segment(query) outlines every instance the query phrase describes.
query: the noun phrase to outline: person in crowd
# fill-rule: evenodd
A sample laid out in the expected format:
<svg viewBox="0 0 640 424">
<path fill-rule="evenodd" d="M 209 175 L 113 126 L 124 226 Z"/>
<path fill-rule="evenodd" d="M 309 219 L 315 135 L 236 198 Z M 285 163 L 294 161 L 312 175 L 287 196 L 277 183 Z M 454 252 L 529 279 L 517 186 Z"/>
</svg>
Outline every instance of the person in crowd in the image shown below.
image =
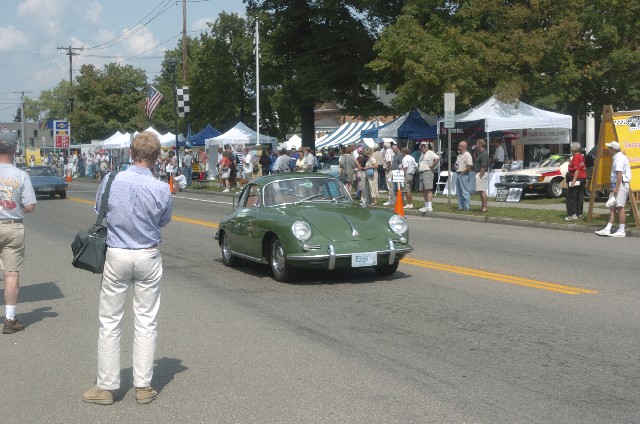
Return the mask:
<svg viewBox="0 0 640 424">
<path fill-rule="evenodd" d="M 476 143 L 477 154 L 474 166 L 476 185 L 476 190 L 479 194 L 481 199 L 481 211 L 484 213 L 488 212 L 488 203 L 487 199 L 488 183 L 488 173 L 489 157 L 486 148 L 486 141 L 483 139 L 479 139 Z"/>
<path fill-rule="evenodd" d="M 99 301 L 98 367 L 96 386 L 83 393 L 83 402 L 105 405 L 114 403 L 112 391 L 120 388 L 120 337 L 122 330 L 122 320 L 129 286 L 133 291 L 134 331 L 133 352 L 133 381 L 136 403 L 147 404 L 156 399 L 157 393 L 151 386 L 157 337 L 157 315 L 160 305 L 161 291 L 160 282 L 163 272 L 162 260 L 159 249 L 162 239 L 160 229 L 171 221 L 172 197 L 168 186 L 153 177 L 151 170 L 160 154 L 161 147 L 157 136 L 149 132 L 141 132 L 131 142 L 130 150 L 134 163 L 126 170 L 118 173 L 112 182 L 107 207 L 107 250 Z M 99 211 L 107 179 L 105 177 L 96 195 L 95 211 Z"/>
<path fill-rule="evenodd" d="M 587 176 L 586 173 L 586 166 L 584 156 L 580 153 L 581 149 L 580 143 L 576 142 L 572 142 L 570 148 L 572 155 L 569 163 L 567 175 L 565 176 L 566 188 L 566 205 L 567 215 L 565 218 L 566 221 L 581 219 L 583 213 L 585 184 Z"/>
<path fill-rule="evenodd" d="M 275 172 L 279 173 L 290 172 L 289 161 L 290 163 L 290 158 L 285 148 L 282 148 L 278 157 L 275 164 Z"/>
<path fill-rule="evenodd" d="M 455 165 L 455 169 L 457 173 L 456 187 L 458 199 L 458 209 L 463 211 L 470 209 L 470 173 L 473 167 L 473 160 L 471 155 L 467 150 L 467 141 L 460 141 L 458 144 L 458 154 Z"/>
<path fill-rule="evenodd" d="M 304 165 L 304 153 L 302 149 L 300 149 L 300 150 L 295 153 L 297 153 L 297 157 L 295 167 L 295 171 L 298 172 L 305 172 Z"/>
<path fill-rule="evenodd" d="M 36 165 L 35 155 L 31 155 L 29 163 L 29 165 L 33 167 L 34 166 Z"/>
<path fill-rule="evenodd" d="M 187 186 L 187 181 L 186 177 L 183 172 L 182 169 L 178 169 L 176 176 L 174 179 L 174 183 L 175 185 L 178 189 L 178 191 L 180 191 L 184 190 Z"/>
<path fill-rule="evenodd" d="M 185 154 L 183 158 L 183 174 L 185 178 L 187 186 L 189 186 L 192 184 L 193 162 L 193 157 L 190 149 L 185 149 Z"/>
<path fill-rule="evenodd" d="M 494 147 L 494 154 L 491 160 L 493 169 L 502 169 L 505 161 L 505 150 L 503 146 L 499 140 L 494 139 L 492 142 L 492 146 Z"/>
<path fill-rule="evenodd" d="M 270 172 L 272 173 L 276 173 L 278 172 L 278 168 L 276 168 L 276 162 L 280 156 L 278 151 L 276 150 L 272 150 L 274 151 L 270 151 L 271 167 Z"/>
<path fill-rule="evenodd" d="M 343 152 L 339 160 L 339 168 L 342 175 L 343 173 L 343 181 L 347 190 L 351 194 L 354 186 L 354 182 L 356 178 L 355 169 L 356 171 L 356 163 L 352 153 L 353 151 L 353 146 L 348 146 L 343 148 Z"/>
<path fill-rule="evenodd" d="M 242 169 L 243 176 L 242 179 L 242 184 L 245 184 L 253 179 L 254 158 L 247 147 L 243 148 Z"/>
<path fill-rule="evenodd" d="M 370 190 L 367 189 L 367 179 L 365 175 L 366 164 L 369 158 L 363 149 L 355 160 L 356 164 L 356 198 L 360 197 L 360 202 L 361 206 L 366 207 L 371 201 Z"/>
<path fill-rule="evenodd" d="M 270 157 L 267 152 L 267 150 L 262 150 L 259 160 L 259 163 L 261 168 L 261 172 L 263 176 L 268 175 L 270 174 L 272 162 Z"/>
<path fill-rule="evenodd" d="M 230 188 L 235 188 L 237 184 L 238 161 L 238 157 L 234 151 L 231 145 L 225 145 L 225 152 L 227 156 L 231 163 L 229 179 L 229 184 Z"/>
<path fill-rule="evenodd" d="M 204 180 L 208 178 L 209 166 L 209 157 L 207 153 L 206 152 L 205 148 L 203 148 L 199 150 L 198 155 L 198 160 L 200 171 L 200 179 Z"/>
<path fill-rule="evenodd" d="M 387 173 L 387 178 L 389 189 L 389 200 L 382 205 L 395 207 L 396 201 L 397 192 L 402 188 L 402 183 L 397 182 L 393 182 L 393 171 L 397 171 L 402 170 L 402 162 L 403 156 L 397 144 L 392 143 L 391 148 L 394 155 L 389 165 L 389 170 Z"/>
<path fill-rule="evenodd" d="M 229 192 L 231 188 L 230 184 L 230 180 L 231 170 L 233 167 L 233 162 L 229 157 L 230 153 L 226 150 L 221 153 L 219 164 L 218 162 L 218 171 L 222 184 L 223 192 Z"/>
<path fill-rule="evenodd" d="M 86 153 L 83 152 L 78 158 L 78 164 L 79 176 L 81 177 L 85 177 L 86 173 L 86 164 L 87 158 Z"/>
<path fill-rule="evenodd" d="M 384 157 L 385 169 L 385 178 L 386 190 L 381 191 L 388 191 L 390 196 L 393 194 L 395 197 L 395 193 L 393 193 L 393 188 L 391 168 L 392 162 L 396 154 L 394 151 L 393 147 L 395 143 L 391 142 L 389 143 L 385 143 Z"/>
<path fill-rule="evenodd" d="M 297 162 L 300 156 L 298 152 L 295 148 L 292 148 L 290 152 L 289 159 L 289 164 L 288 164 L 290 172 L 295 172 L 296 170 Z"/>
<path fill-rule="evenodd" d="M 0 265 L 4 273 L 4 292 L 5 314 L 3 329 L 3 334 L 12 334 L 25 328 L 24 324 L 16 319 L 16 312 L 19 290 L 19 276 L 23 263 L 25 251 L 25 228 L 23 222 L 24 214 L 35 211 L 36 197 L 28 174 L 14 166 L 13 162 L 18 143 L 16 135 L 8 131 L 0 131 L 0 181 L 2 185 L 2 196 L 3 206 L 0 210 Z"/>
<path fill-rule="evenodd" d="M 304 150 L 304 154 L 303 163 L 302 167 L 304 172 L 311 172 L 313 171 L 315 166 L 316 166 L 317 161 L 316 157 L 312 154 L 311 148 L 305 146 Z"/>
<path fill-rule="evenodd" d="M 71 173 L 75 178 L 78 174 L 78 158 L 77 151 L 74 151 L 70 158 L 70 163 Z"/>
<path fill-rule="evenodd" d="M 594 232 L 599 236 L 622 237 L 626 237 L 625 226 L 626 222 L 625 207 L 629 193 L 632 174 L 628 157 L 621 151 L 620 144 L 615 140 L 605 144 L 612 159 L 611 176 L 610 174 L 612 192 L 615 197 L 615 204 L 610 207 L 609 218 L 608 222 L 605 228 Z M 616 232 L 611 232 L 612 227 L 615 222 L 616 214 L 618 217 L 619 226 Z"/>
<path fill-rule="evenodd" d="M 380 143 L 379 145 L 375 146 L 372 156 L 377 164 L 377 176 L 376 180 L 378 185 L 376 188 L 376 194 L 379 190 L 383 190 L 386 188 L 385 171 L 385 167 L 384 154 L 382 150 L 384 147 L 384 143 Z"/>
<path fill-rule="evenodd" d="M 379 195 L 378 188 L 378 180 L 379 176 L 378 171 L 378 162 L 373 150 L 369 148 L 365 148 L 363 154 L 367 159 L 364 168 L 365 189 L 368 195 L 368 205 L 372 206 L 376 206 Z"/>
<path fill-rule="evenodd" d="M 411 192 L 413 183 L 414 173 L 416 169 L 416 162 L 412 155 L 410 150 L 407 146 L 402 149 L 402 169 L 404 173 L 405 180 L 404 181 L 404 194 L 406 197 L 406 203 L 404 206 L 405 209 L 413 209 L 412 197 L 412 193 Z"/>
<path fill-rule="evenodd" d="M 439 161 L 439 156 L 433 152 L 432 147 L 429 143 L 423 141 L 420 144 L 420 148 L 421 154 L 418 160 L 418 166 L 417 173 L 419 182 L 418 185 L 418 190 L 423 193 L 424 206 L 418 210 L 424 213 L 433 211 L 432 202 L 434 179 L 434 170 L 437 169 L 437 165 Z"/>
<path fill-rule="evenodd" d="M 420 144 L 418 143 L 414 145 L 414 149 L 411 153 L 412 158 L 413 157 L 416 164 L 416 171 L 417 169 L 417 164 L 421 155 Z M 413 192 L 418 191 L 419 187 L 419 178 L 417 178 L 417 172 L 414 172 L 414 177 L 412 181 L 412 187 L 411 191 Z"/>
</svg>

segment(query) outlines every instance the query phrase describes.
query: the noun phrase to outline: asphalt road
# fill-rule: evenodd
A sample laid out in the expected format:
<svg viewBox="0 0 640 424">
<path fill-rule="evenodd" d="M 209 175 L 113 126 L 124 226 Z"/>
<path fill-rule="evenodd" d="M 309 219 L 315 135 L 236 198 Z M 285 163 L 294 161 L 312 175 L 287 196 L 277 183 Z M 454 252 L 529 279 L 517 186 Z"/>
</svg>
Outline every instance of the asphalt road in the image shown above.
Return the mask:
<svg viewBox="0 0 640 424">
<path fill-rule="evenodd" d="M 85 405 L 81 399 L 82 392 L 93 385 L 96 365 L 98 292 L 100 277 L 72 268 L 69 244 L 78 230 L 92 224 L 95 184 L 73 182 L 67 200 L 42 198 L 27 221 L 27 257 L 21 279 L 19 318 L 29 327 L 21 333 L 0 336 L 0 351 L 3 362 L 0 389 L 0 416 L 3 423 L 412 423 L 627 423 L 640 421 L 638 330 L 639 312 L 637 238 L 612 239 L 589 234 L 422 217 L 408 217 L 414 251 L 392 278 L 380 278 L 370 271 L 305 274 L 297 284 L 275 283 L 265 266 L 249 265 L 233 270 L 224 267 L 212 236 L 219 219 L 230 209 L 229 199 L 188 193 L 175 196 L 174 221 L 163 231 L 164 278 L 154 385 L 161 394 L 151 405 L 136 405 L 133 397 L 131 364 L 132 320 L 130 307 L 125 316 L 122 358 L 122 385 L 112 406 Z"/>
</svg>

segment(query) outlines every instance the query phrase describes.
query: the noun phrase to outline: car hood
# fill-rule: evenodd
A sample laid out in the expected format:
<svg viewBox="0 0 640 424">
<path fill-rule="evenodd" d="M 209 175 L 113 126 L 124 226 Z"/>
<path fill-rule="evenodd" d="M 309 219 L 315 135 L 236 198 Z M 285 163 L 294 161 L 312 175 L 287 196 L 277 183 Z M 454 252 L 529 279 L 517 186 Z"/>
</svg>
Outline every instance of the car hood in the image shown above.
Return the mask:
<svg viewBox="0 0 640 424">
<path fill-rule="evenodd" d="M 513 175 L 534 176 L 538 176 L 545 173 L 554 172 L 560 169 L 558 167 L 540 167 L 536 168 L 530 168 L 513 171 L 510 171 L 504 175 Z"/>
<path fill-rule="evenodd" d="M 304 220 L 310 224 L 313 229 L 332 241 L 370 240 L 379 237 L 388 227 L 388 219 L 392 214 L 388 211 L 379 211 L 361 207 L 336 205 L 316 202 L 289 206 L 283 211 L 293 217 Z M 378 212 L 387 212 L 382 214 Z"/>
</svg>

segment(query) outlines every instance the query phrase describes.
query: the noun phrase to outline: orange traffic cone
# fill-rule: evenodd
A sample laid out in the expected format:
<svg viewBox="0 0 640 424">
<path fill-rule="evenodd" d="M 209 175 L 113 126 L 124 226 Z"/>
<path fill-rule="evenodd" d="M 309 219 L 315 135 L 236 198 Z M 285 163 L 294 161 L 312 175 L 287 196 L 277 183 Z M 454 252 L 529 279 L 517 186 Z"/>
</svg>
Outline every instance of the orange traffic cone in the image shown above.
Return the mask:
<svg viewBox="0 0 640 424">
<path fill-rule="evenodd" d="M 169 179 L 169 184 L 170 192 L 173 194 L 177 193 L 176 192 L 174 188 L 173 179 L 172 174 L 170 174 Z"/>
<path fill-rule="evenodd" d="M 402 193 L 400 188 L 398 188 L 396 196 L 396 200 L 395 205 L 394 212 L 399 215 L 403 217 L 405 216 L 404 210 L 403 199 Z"/>
</svg>

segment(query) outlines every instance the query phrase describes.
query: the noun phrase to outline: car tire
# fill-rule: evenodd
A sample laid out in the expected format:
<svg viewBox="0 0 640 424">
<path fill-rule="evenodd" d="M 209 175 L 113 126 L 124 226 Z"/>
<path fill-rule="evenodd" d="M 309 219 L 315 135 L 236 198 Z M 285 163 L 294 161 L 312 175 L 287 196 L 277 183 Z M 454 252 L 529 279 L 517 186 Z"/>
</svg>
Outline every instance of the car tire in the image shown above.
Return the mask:
<svg viewBox="0 0 640 424">
<path fill-rule="evenodd" d="M 58 194 L 60 194 L 60 198 L 62 199 L 66 199 L 67 195 L 66 191 L 63 191 Z"/>
<path fill-rule="evenodd" d="M 559 198 L 563 196 L 563 188 L 561 187 L 562 181 L 562 179 L 555 179 L 550 182 L 547 195 L 552 198 Z"/>
<path fill-rule="evenodd" d="M 269 262 L 274 279 L 280 282 L 290 282 L 294 276 L 295 270 L 286 262 L 286 255 L 283 247 L 280 241 L 276 236 L 271 240 Z"/>
<path fill-rule="evenodd" d="M 222 261 L 224 265 L 230 267 L 234 267 L 238 265 L 240 259 L 231 253 L 231 248 L 228 241 L 228 236 L 227 238 L 226 233 L 222 233 L 220 245 L 221 247 L 221 251 Z"/>
<path fill-rule="evenodd" d="M 376 273 L 377 274 L 381 276 L 390 276 L 394 274 L 397 270 L 399 265 L 399 261 L 397 261 L 390 265 L 389 264 L 379 265 L 374 268 L 374 269 Z"/>
<path fill-rule="evenodd" d="M 49 197 L 53 199 L 54 197 L 55 199 L 56 194 L 55 192 L 51 192 L 50 194 L 49 192 Z"/>
</svg>

